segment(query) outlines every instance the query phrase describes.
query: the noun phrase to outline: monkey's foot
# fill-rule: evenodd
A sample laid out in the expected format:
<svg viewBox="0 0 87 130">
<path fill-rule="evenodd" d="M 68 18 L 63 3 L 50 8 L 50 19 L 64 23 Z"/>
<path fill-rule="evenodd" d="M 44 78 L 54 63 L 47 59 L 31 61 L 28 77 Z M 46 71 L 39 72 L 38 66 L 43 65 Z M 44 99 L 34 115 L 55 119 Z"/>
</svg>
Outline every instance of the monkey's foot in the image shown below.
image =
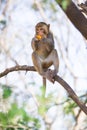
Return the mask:
<svg viewBox="0 0 87 130">
<path fill-rule="evenodd" d="M 54 77 L 54 71 L 53 71 L 49 69 L 46 71 L 46 73 L 45 77 L 50 81 L 53 83 L 55 82 Z"/>
</svg>

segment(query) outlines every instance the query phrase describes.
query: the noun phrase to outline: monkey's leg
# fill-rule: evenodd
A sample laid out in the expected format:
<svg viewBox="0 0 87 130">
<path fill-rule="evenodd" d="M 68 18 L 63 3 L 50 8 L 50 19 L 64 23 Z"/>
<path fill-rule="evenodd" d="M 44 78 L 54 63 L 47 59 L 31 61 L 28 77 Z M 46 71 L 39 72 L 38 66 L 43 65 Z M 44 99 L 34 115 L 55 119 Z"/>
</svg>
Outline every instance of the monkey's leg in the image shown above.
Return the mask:
<svg viewBox="0 0 87 130">
<path fill-rule="evenodd" d="M 45 98 L 46 90 L 46 79 L 47 78 L 43 77 L 43 82 L 44 92 L 44 96 Z"/>
<path fill-rule="evenodd" d="M 40 59 L 36 53 L 34 51 L 32 54 L 32 58 L 34 66 L 38 73 L 43 76 L 43 86 L 46 86 L 46 78 L 44 76 L 45 70 L 43 68 L 42 63 Z"/>
<path fill-rule="evenodd" d="M 47 87 L 46 86 L 46 79 L 47 78 L 43 77 L 43 86 Z"/>
<path fill-rule="evenodd" d="M 32 54 L 32 58 L 34 66 L 37 71 L 41 76 L 43 72 L 42 64 L 41 66 L 41 61 L 37 54 L 35 53 L 37 52 L 33 52 Z"/>
<path fill-rule="evenodd" d="M 34 66 L 38 73 L 43 76 L 43 77 L 48 79 L 49 80 L 54 83 L 53 74 L 53 72 L 48 69 L 47 68 L 52 65 L 52 55 L 51 54 L 43 61 L 42 62 L 38 55 L 34 52 L 32 54 L 32 58 Z"/>
<path fill-rule="evenodd" d="M 54 83 L 54 76 L 57 74 L 59 66 L 59 60 L 58 55 L 56 49 L 52 50 L 52 51 L 49 55 L 44 61 L 43 66 L 47 68 L 51 66 L 53 63 L 54 67 L 54 70 L 49 70 L 47 71 L 47 75 L 50 80 L 51 81 Z M 50 76 L 48 76 L 48 75 L 49 75 Z"/>
<path fill-rule="evenodd" d="M 59 59 L 58 54 L 55 48 L 52 52 L 53 59 L 52 57 L 53 61 L 54 69 L 54 77 L 56 75 L 59 69 Z"/>
<path fill-rule="evenodd" d="M 43 68 L 40 60 L 38 56 L 34 51 L 32 54 L 32 58 L 35 69 L 37 70 L 39 74 L 43 76 L 43 80 L 44 92 L 44 96 L 45 98 L 46 88 L 46 79 L 43 75 Z"/>
</svg>

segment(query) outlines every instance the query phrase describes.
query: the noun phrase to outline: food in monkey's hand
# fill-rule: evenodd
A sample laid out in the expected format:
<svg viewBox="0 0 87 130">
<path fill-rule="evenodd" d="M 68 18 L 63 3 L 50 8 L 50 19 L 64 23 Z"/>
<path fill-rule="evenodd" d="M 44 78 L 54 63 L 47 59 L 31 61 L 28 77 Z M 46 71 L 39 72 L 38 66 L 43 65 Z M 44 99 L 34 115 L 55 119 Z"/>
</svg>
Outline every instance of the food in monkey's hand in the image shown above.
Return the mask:
<svg viewBox="0 0 87 130">
<path fill-rule="evenodd" d="M 43 39 L 42 38 L 40 35 L 36 35 L 36 38 L 39 40 Z"/>
</svg>

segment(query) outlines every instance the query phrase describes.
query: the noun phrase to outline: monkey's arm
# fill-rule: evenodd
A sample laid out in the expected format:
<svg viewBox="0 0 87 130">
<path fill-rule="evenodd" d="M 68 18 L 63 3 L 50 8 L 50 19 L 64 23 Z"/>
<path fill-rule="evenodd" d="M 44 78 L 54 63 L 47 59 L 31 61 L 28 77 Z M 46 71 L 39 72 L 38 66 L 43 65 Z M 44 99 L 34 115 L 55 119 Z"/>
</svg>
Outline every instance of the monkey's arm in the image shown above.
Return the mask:
<svg viewBox="0 0 87 130">
<path fill-rule="evenodd" d="M 54 41 L 53 40 L 48 38 L 45 38 L 42 40 L 43 44 L 47 44 L 51 46 L 54 46 Z"/>
<path fill-rule="evenodd" d="M 38 49 L 38 40 L 35 38 L 33 38 L 31 42 L 32 49 L 35 51 Z"/>
<path fill-rule="evenodd" d="M 50 32 L 47 36 L 47 38 L 42 39 L 43 43 L 48 45 L 49 46 L 54 48 L 54 41 L 53 34 Z"/>
<path fill-rule="evenodd" d="M 43 40 L 41 41 L 43 45 L 44 43 L 45 47 L 48 51 L 49 52 L 51 52 L 54 48 L 54 43 L 53 39 L 49 38 L 43 38 L 45 39 L 41 39 Z"/>
</svg>

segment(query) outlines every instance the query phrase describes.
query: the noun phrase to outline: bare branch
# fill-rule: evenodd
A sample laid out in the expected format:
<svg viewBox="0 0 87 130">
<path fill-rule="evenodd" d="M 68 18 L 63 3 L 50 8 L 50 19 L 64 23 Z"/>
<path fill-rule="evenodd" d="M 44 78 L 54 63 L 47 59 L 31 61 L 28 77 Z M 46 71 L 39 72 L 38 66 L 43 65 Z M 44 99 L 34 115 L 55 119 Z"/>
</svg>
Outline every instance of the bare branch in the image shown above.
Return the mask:
<svg viewBox="0 0 87 130">
<path fill-rule="evenodd" d="M 69 95 L 81 109 L 87 116 L 87 108 L 84 103 L 81 102 L 76 94 L 73 90 L 66 82 L 66 81 L 63 80 L 60 76 L 56 75 L 55 77 L 55 81 L 59 82 L 66 90 L 67 91 Z M 21 65 L 23 66 L 18 65 L 17 66 L 9 68 L 8 68 L 2 72 L 0 74 L 0 78 L 6 75 L 11 72 L 16 71 L 36 71 L 34 67 L 33 66 Z"/>
<path fill-rule="evenodd" d="M 24 71 L 35 71 L 35 68 L 33 66 L 21 65 L 23 66 L 18 65 L 17 66 L 9 68 L 8 68 L 2 72 L 0 74 L 0 78 L 7 75 L 9 73 L 15 71 L 21 71 L 19 70 Z"/>
</svg>

